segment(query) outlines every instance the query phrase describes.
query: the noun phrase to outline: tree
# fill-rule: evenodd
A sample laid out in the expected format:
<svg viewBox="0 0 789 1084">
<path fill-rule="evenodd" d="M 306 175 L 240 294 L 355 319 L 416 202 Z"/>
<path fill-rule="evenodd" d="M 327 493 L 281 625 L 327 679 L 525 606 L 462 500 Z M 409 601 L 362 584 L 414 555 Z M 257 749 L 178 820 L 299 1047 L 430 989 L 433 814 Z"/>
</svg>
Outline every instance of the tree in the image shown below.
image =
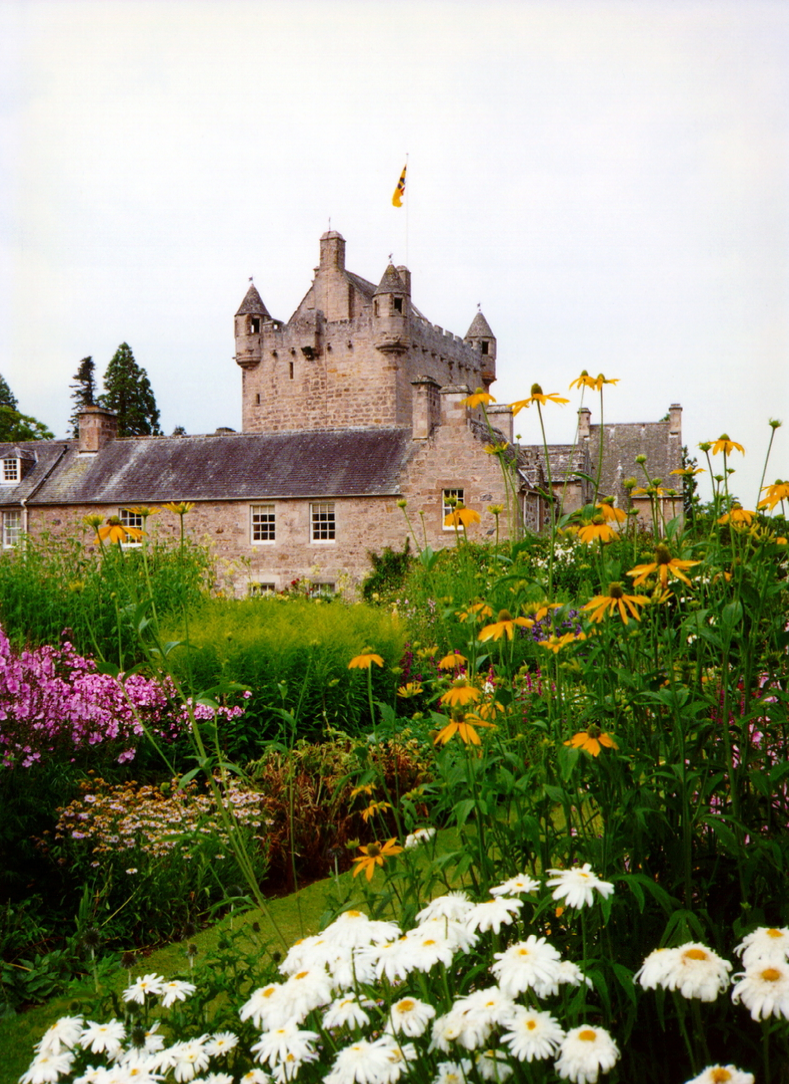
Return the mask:
<svg viewBox="0 0 789 1084">
<path fill-rule="evenodd" d="M 95 378 L 94 374 L 95 364 L 91 356 L 82 359 L 73 378 L 75 383 L 71 384 L 72 393 L 71 397 L 74 402 L 74 407 L 69 420 L 72 436 L 77 439 L 79 432 L 79 416 L 84 407 L 95 404 L 96 396 Z"/>
<path fill-rule="evenodd" d="M 104 375 L 104 393 L 99 397 L 98 404 L 114 411 L 118 418 L 118 436 L 162 435 L 159 426 L 159 411 L 145 370 L 138 365 L 128 344 L 122 343 L 111 360 Z"/>
<path fill-rule="evenodd" d="M 5 404 L 0 404 L 0 442 L 16 443 L 26 441 L 54 439 L 54 434 L 42 423 L 33 417 L 25 415 Z"/>
<path fill-rule="evenodd" d="M 16 412 L 18 405 L 17 401 L 5 379 L 0 374 L 0 406 L 5 406 L 10 408 Z"/>
</svg>

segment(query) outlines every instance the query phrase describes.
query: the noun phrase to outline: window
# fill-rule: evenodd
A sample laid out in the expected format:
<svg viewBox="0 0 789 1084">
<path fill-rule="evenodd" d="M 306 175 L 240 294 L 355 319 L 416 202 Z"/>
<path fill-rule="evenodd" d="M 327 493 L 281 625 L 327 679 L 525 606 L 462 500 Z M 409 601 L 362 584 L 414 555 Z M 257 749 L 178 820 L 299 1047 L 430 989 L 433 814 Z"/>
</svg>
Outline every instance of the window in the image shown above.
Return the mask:
<svg viewBox="0 0 789 1084">
<path fill-rule="evenodd" d="M 119 517 L 121 524 L 124 528 L 135 528 L 140 530 L 144 530 L 144 521 L 142 516 L 138 513 L 127 508 L 119 508 Z M 123 544 L 125 546 L 141 546 L 141 539 L 129 536 Z"/>
<path fill-rule="evenodd" d="M 257 598 L 262 597 L 271 596 L 276 594 L 276 585 L 271 582 L 248 582 L 248 596 Z"/>
<path fill-rule="evenodd" d="M 251 505 L 251 540 L 253 544 L 260 543 L 273 543 L 276 539 L 276 522 L 275 507 L 273 503 Z"/>
<path fill-rule="evenodd" d="M 335 542 L 336 531 L 335 506 L 333 502 L 312 503 L 310 507 L 311 515 L 311 541 L 316 542 Z"/>
<path fill-rule="evenodd" d="M 442 525 L 444 530 L 454 530 L 454 527 L 445 525 L 444 521 L 456 508 L 464 504 L 464 490 L 461 488 L 449 488 L 443 490 L 442 499 Z"/>
<path fill-rule="evenodd" d="M 252 334 L 258 334 L 260 331 L 260 318 L 256 316 L 250 317 L 250 329 Z"/>
<path fill-rule="evenodd" d="M 333 582 L 320 582 L 312 584 L 310 593 L 312 597 L 325 598 L 333 598 L 336 594 L 336 584 Z"/>
<path fill-rule="evenodd" d="M 403 313 L 403 299 L 398 297 L 394 297 L 393 300 L 394 311 L 398 313 Z"/>
<path fill-rule="evenodd" d="M 481 353 L 484 355 L 488 355 L 489 351 L 489 343 L 483 340 L 481 343 Z"/>
<path fill-rule="evenodd" d="M 3 484 L 13 484 L 21 481 L 20 470 L 20 462 L 18 458 L 4 458 L 2 461 L 2 476 L 1 480 Z"/>
<path fill-rule="evenodd" d="M 21 536 L 21 511 L 4 511 L 2 518 L 2 544 L 4 549 L 13 548 L 18 544 Z"/>
</svg>

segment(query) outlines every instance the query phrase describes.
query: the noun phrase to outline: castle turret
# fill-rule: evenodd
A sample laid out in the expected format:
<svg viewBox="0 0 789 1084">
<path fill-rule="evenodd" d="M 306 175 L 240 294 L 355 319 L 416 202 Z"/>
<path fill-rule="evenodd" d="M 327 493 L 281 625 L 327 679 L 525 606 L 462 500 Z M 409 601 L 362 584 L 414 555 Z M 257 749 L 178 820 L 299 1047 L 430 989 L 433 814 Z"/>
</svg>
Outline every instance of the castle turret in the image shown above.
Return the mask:
<svg viewBox="0 0 789 1084">
<path fill-rule="evenodd" d="M 410 308 L 410 294 L 408 284 L 390 262 L 373 296 L 373 310 L 374 340 L 376 348 L 385 353 L 395 352 L 400 353 L 408 349 L 409 343 Z"/>
<path fill-rule="evenodd" d="M 496 379 L 496 339 L 486 319 L 479 309 L 465 337 L 465 341 L 482 355 L 481 376 L 483 383 L 487 389 Z"/>
<path fill-rule="evenodd" d="M 261 334 L 264 324 L 270 323 L 272 319 L 265 306 L 255 285 L 251 284 L 243 301 L 235 317 L 235 331 L 236 361 L 243 368 L 252 368 L 261 362 Z"/>
</svg>

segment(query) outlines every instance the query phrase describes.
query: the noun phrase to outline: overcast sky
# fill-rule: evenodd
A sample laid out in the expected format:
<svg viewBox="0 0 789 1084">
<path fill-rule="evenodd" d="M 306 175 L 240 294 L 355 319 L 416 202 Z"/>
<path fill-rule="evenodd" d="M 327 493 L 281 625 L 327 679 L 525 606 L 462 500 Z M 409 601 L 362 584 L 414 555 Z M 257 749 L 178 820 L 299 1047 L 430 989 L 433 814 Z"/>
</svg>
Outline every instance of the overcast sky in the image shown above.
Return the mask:
<svg viewBox="0 0 789 1084">
<path fill-rule="evenodd" d="M 83 356 L 93 355 L 99 375 L 122 340 L 149 374 L 167 434 L 178 424 L 194 434 L 240 424 L 240 371 L 233 361 L 233 318 L 252 276 L 268 308 L 276 318 L 288 319 L 309 287 L 322 233 L 331 225 L 347 239 L 347 268 L 377 283 L 389 259 L 411 266 L 413 301 L 430 320 L 464 336 L 479 302 L 498 340 L 498 401 L 526 397 L 533 382 L 563 394 L 582 368 L 621 380 L 606 392 L 605 421 L 657 421 L 675 400 L 683 405 L 683 438 L 691 448 L 724 432 L 747 447 L 732 485 L 753 508 L 773 417 L 781 417 L 767 481 L 789 474 L 789 3 L 754 0 L 545 0 L 385 0 L 286 0 L 0 0 L 0 368 L 21 406 L 63 437 L 71 407 L 69 385 Z M 572 441 L 578 400 L 549 412 L 549 439 Z M 407 154 L 409 167 L 405 206 L 395 210 L 390 199 Z M 537 420 L 529 410 L 515 424 L 525 442 L 538 442 Z"/>
</svg>

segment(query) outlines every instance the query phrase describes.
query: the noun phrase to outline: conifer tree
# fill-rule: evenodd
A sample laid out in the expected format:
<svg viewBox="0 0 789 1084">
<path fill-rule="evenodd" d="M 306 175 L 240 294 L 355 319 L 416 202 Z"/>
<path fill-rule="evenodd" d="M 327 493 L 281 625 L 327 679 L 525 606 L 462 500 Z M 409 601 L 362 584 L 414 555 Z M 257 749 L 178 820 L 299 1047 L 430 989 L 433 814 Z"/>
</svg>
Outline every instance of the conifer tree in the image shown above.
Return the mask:
<svg viewBox="0 0 789 1084">
<path fill-rule="evenodd" d="M 8 407 L 12 410 L 16 411 L 18 407 L 18 403 L 5 379 L 0 374 L 0 406 Z"/>
<path fill-rule="evenodd" d="M 92 357 L 88 356 L 80 362 L 78 369 L 73 378 L 75 382 L 70 385 L 72 392 L 71 398 L 75 403 L 69 420 L 72 436 L 77 439 L 79 432 L 79 414 L 85 406 L 94 405 L 96 397 L 95 374 L 94 376 L 95 366 Z"/>
<path fill-rule="evenodd" d="M 128 344 L 122 343 L 109 363 L 103 379 L 105 391 L 99 398 L 99 405 L 114 411 L 118 418 L 118 437 L 153 435 L 161 435 L 159 424 L 159 413 L 153 392 L 145 370 L 138 365 Z"/>
</svg>

